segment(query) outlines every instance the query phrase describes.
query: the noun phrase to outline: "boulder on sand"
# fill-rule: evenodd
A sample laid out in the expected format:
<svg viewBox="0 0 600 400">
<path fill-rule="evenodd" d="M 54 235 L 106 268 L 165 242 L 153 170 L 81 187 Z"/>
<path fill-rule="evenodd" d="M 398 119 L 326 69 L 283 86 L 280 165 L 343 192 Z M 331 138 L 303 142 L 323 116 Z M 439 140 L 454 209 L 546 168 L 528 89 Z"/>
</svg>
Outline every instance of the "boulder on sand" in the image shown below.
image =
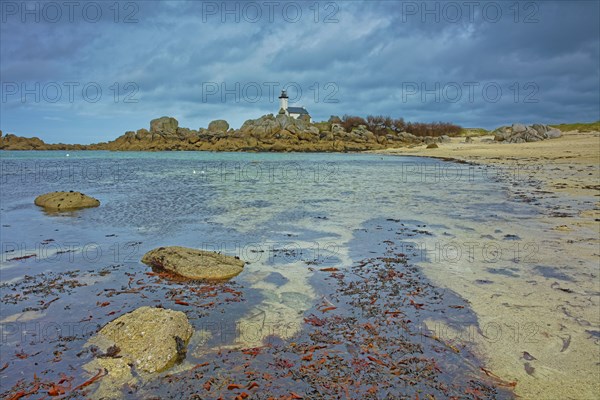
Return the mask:
<svg viewBox="0 0 600 400">
<path fill-rule="evenodd" d="M 561 137 L 562 136 L 562 132 L 558 129 L 554 128 L 551 128 L 546 131 L 546 136 L 548 139 L 552 139 Z"/>
<path fill-rule="evenodd" d="M 68 192 L 53 192 L 44 194 L 37 197 L 34 201 L 35 204 L 46 209 L 59 211 L 64 210 L 70 210 L 82 208 L 95 207 L 100 206 L 100 201 L 94 198 L 79 192 L 70 191 Z"/>
<path fill-rule="evenodd" d="M 228 256 L 217 253 L 195 249 L 176 246 L 162 247 L 147 252 L 142 258 L 142 262 L 148 265 L 159 269 L 163 269 L 191 279 L 208 280 L 224 280 L 229 279 L 239 274 L 242 270 L 244 265 L 243 261 L 236 257 Z"/>
<path fill-rule="evenodd" d="M 553 139 L 561 136 L 560 130 L 541 124 L 534 124 L 530 126 L 515 123 L 511 126 L 504 126 L 497 129 L 493 132 L 495 141 L 510 143 L 518 143 L 535 142 L 547 139 Z"/>
</svg>

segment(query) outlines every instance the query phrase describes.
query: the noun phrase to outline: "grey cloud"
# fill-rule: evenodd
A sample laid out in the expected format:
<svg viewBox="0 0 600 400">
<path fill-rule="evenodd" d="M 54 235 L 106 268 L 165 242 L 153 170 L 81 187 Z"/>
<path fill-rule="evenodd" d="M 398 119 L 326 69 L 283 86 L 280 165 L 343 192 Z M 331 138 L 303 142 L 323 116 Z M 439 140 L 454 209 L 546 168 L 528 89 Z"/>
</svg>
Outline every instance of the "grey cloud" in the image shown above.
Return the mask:
<svg viewBox="0 0 600 400">
<path fill-rule="evenodd" d="M 2 81 L 23 83 L 62 81 L 97 82 L 103 87 L 103 97 L 98 103 L 90 103 L 77 99 L 72 103 L 21 103 L 17 95 L 1 103 L 0 127 L 4 132 L 34 133 L 50 141 L 108 140 L 125 131 L 144 127 L 151 118 L 171 113 L 181 119 L 181 125 L 197 128 L 216 118 L 227 118 L 233 126 L 268 112 L 277 112 L 277 102 L 269 100 L 265 87 L 261 97 L 255 102 L 230 96 L 203 96 L 203 82 L 225 83 L 228 88 L 269 82 L 298 84 L 303 92 L 297 103 L 305 105 L 316 119 L 326 119 L 332 114 L 386 114 L 411 120 L 444 120 L 472 126 L 492 127 L 517 120 L 525 122 L 561 122 L 600 120 L 600 51 L 599 2 L 535 2 L 537 23 L 523 23 L 525 2 L 519 3 L 521 20 L 516 24 L 508 7 L 515 2 L 497 3 L 503 7 L 503 18 L 495 24 L 487 21 L 479 14 L 453 22 L 403 14 L 407 6 L 423 2 L 337 2 L 336 23 L 323 24 L 325 9 L 321 9 L 317 24 L 308 3 L 301 3 L 304 17 L 297 23 L 286 22 L 278 14 L 272 23 L 263 18 L 255 24 L 247 21 L 221 23 L 220 16 L 203 17 L 202 2 L 146 2 L 137 3 L 136 24 L 114 23 L 109 12 L 95 25 L 84 21 L 33 24 L 13 19 L 1 25 L 0 72 Z M 473 104 L 464 96 L 458 101 L 431 101 L 431 95 L 422 102 L 419 95 L 402 98 L 407 83 L 423 84 L 429 88 L 454 82 L 462 85 L 468 82 L 499 84 L 505 91 L 497 104 L 483 99 L 479 91 Z M 115 81 L 121 86 L 133 81 L 139 89 L 135 105 L 113 101 L 110 87 Z M 531 82 L 538 86 L 537 103 L 523 103 L 524 86 Z M 329 82 L 335 83 L 335 103 L 324 102 L 327 91 L 323 86 Z M 515 102 L 510 87 L 515 82 L 520 86 L 519 101 Z M 125 3 L 120 3 L 120 19 L 124 19 Z"/>
</svg>

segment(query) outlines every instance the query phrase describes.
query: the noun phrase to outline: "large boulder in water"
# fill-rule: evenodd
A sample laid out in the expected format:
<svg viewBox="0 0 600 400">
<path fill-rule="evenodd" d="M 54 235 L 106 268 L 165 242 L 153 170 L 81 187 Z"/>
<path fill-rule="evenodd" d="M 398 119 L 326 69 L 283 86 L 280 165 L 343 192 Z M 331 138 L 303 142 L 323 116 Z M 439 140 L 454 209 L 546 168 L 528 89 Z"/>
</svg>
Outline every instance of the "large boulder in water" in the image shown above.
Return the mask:
<svg viewBox="0 0 600 400">
<path fill-rule="evenodd" d="M 163 269 L 191 279 L 208 280 L 224 280 L 229 279 L 239 274 L 242 270 L 244 266 L 244 262 L 236 257 L 228 256 L 213 252 L 177 246 L 172 246 L 168 247 L 161 247 L 148 252 L 142 257 L 142 262 L 148 265 L 159 269 Z"/>
<path fill-rule="evenodd" d="M 79 192 L 70 191 L 68 192 L 53 192 L 44 194 L 37 197 L 34 201 L 35 204 L 48 210 L 58 211 L 92 207 L 96 207 L 100 205 L 100 201 L 94 198 Z"/>
<path fill-rule="evenodd" d="M 112 353 L 125 363 L 130 365 L 139 371 L 149 373 L 164 371 L 172 366 L 185 355 L 185 350 L 187 343 L 194 331 L 184 312 L 144 306 L 123 315 L 105 325 L 87 344 L 96 346 L 105 353 Z M 100 363 L 113 375 L 126 374 L 130 371 L 118 371 L 123 365 L 115 366 L 115 370 L 111 372 L 111 359 L 107 357 L 108 363 Z"/>
</svg>

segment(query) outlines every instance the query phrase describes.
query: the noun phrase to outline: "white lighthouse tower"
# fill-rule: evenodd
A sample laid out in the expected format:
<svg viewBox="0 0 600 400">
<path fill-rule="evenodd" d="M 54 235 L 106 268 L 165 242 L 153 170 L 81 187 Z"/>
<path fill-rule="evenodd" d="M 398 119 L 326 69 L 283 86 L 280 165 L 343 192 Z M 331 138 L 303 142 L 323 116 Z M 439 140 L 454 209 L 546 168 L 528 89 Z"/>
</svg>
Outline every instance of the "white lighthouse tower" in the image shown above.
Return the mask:
<svg viewBox="0 0 600 400">
<path fill-rule="evenodd" d="M 288 98 L 287 94 L 285 90 L 282 90 L 280 97 L 279 95 L 280 103 L 280 110 L 283 109 L 286 115 L 290 115 L 288 113 Z"/>
</svg>

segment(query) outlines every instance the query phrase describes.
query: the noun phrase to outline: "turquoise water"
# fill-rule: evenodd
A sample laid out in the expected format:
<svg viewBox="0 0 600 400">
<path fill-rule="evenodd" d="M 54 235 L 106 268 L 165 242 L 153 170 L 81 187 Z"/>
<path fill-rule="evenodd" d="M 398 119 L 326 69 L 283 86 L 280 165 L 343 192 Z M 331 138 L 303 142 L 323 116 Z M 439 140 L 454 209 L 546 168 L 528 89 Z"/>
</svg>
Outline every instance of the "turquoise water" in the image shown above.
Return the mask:
<svg viewBox="0 0 600 400">
<path fill-rule="evenodd" d="M 334 266 L 343 270 L 376 250 L 356 245 L 356 234 L 369 222 L 377 219 L 401 221 L 415 230 L 415 243 L 408 243 L 416 262 L 437 260 L 446 269 L 444 262 L 467 256 L 442 252 L 447 241 L 484 241 L 483 234 L 494 234 L 501 245 L 511 247 L 494 225 L 535 214 L 536 206 L 505 202 L 506 192 L 496 176 L 478 167 L 427 159 L 361 154 L 213 153 L 201 152 L 2 152 L 1 230 L 2 260 L 0 267 L 3 304 L 0 312 L 5 348 L 41 353 L 71 326 L 78 340 L 87 339 L 95 330 L 118 315 L 144 305 L 161 304 L 186 311 L 197 331 L 203 331 L 207 315 L 165 302 L 166 290 L 157 286 L 143 297 L 127 293 L 109 298 L 111 305 L 99 306 L 108 290 L 125 291 L 149 269 L 139 261 L 145 252 L 159 246 L 178 245 L 217 251 L 237 256 L 248 262 L 243 273 L 231 281 L 234 286 L 244 288 L 245 302 L 228 304 L 221 320 L 244 325 L 260 315 L 266 333 L 291 338 L 301 329 L 303 312 L 313 306 L 323 294 L 314 280 L 310 265 Z M 76 190 L 100 199 L 101 207 L 66 213 L 46 213 L 32 203 L 37 194 L 64 190 Z M 224 341 L 199 335 L 191 341 L 202 353 L 202 347 L 222 345 L 257 346 L 264 337 L 229 337 Z M 64 284 L 64 275 L 57 281 L 52 279 L 71 270 L 81 286 Z M 59 282 L 62 289 L 49 293 L 30 289 Z M 39 358 L 32 357 L 18 362 L 36 372 Z M 14 292 L 29 287 L 27 299 L 14 299 Z M 3 385 L 12 385 L 19 375 L 4 375 Z M 16 322 L 24 324 L 25 334 L 13 332 Z M 33 338 L 34 345 L 27 347 L 26 343 Z"/>
</svg>

